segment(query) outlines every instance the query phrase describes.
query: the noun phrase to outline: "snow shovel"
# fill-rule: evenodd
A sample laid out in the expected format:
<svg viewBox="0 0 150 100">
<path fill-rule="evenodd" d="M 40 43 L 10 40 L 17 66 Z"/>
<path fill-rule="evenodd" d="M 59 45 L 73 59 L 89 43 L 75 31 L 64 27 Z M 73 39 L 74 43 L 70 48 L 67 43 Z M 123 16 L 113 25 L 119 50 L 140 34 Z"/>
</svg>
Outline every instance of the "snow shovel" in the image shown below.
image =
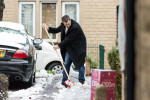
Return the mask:
<svg viewBox="0 0 150 100">
<path fill-rule="evenodd" d="M 55 50 L 59 58 L 59 60 L 60 60 L 63 67 L 68 78 L 68 81 L 71 82 L 70 78 L 63 63 L 63 61 L 57 50 L 58 49 Z M 45 30 L 49 38 L 51 43 L 52 43 L 52 46 L 54 46 L 54 44 L 46 28 L 45 29 Z M 64 82 L 64 84 L 68 87 L 70 87 L 70 85 L 68 85 L 68 84 Z"/>
</svg>

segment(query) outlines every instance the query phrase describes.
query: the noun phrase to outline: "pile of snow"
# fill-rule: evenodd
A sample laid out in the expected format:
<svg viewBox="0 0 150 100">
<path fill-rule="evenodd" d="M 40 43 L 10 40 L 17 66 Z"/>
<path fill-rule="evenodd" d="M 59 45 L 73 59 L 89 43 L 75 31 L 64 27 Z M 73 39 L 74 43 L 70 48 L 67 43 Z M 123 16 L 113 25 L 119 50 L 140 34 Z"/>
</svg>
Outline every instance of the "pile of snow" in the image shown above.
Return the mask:
<svg viewBox="0 0 150 100">
<path fill-rule="evenodd" d="M 59 89 L 59 93 L 53 93 L 54 100 L 90 100 L 91 90 L 91 86 L 90 81 L 91 83 L 91 79 L 90 77 L 86 77 L 86 80 L 84 84 L 83 85 L 80 83 L 79 82 L 71 83 L 67 81 L 66 83 L 72 86 L 70 87 L 72 88 L 65 88 L 65 87 L 61 85 L 61 82 L 57 83 L 54 88 L 62 88 L 60 89 Z"/>
<path fill-rule="evenodd" d="M 8 98 L 9 96 L 8 100 L 36 100 L 36 98 L 37 98 L 41 95 L 38 95 L 39 93 L 43 91 L 43 87 L 46 83 L 47 84 L 51 83 L 54 76 L 55 75 L 50 74 L 46 74 L 48 73 L 44 70 L 40 70 L 42 71 L 36 73 L 36 75 L 37 77 L 41 77 L 42 78 L 36 78 L 36 84 L 31 87 L 26 89 L 22 89 L 17 91 L 9 91 L 8 94 Z"/>
<path fill-rule="evenodd" d="M 46 78 L 50 75 L 51 77 L 51 74 L 48 74 L 46 70 L 40 70 L 40 72 L 36 72 L 36 78 Z"/>
</svg>

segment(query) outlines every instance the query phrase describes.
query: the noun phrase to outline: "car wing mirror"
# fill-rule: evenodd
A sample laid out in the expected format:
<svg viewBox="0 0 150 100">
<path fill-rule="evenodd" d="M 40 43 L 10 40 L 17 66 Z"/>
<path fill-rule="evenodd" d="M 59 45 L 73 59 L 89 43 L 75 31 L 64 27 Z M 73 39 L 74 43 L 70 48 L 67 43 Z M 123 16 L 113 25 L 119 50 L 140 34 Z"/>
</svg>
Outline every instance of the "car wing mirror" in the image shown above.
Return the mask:
<svg viewBox="0 0 150 100">
<path fill-rule="evenodd" d="M 43 41 L 43 40 L 39 38 L 35 38 L 33 41 L 33 42 L 34 45 L 38 45 L 42 43 Z"/>
</svg>

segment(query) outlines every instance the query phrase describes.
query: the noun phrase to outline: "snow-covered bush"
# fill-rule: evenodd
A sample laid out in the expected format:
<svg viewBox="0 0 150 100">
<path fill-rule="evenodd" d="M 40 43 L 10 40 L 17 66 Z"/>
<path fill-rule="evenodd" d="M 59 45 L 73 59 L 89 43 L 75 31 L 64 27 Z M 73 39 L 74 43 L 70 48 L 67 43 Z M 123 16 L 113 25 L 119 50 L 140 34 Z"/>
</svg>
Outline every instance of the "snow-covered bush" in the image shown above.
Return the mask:
<svg viewBox="0 0 150 100">
<path fill-rule="evenodd" d="M 7 96 L 7 92 L 9 84 L 8 78 L 3 74 L 0 74 L 0 100 L 6 100 Z"/>
</svg>

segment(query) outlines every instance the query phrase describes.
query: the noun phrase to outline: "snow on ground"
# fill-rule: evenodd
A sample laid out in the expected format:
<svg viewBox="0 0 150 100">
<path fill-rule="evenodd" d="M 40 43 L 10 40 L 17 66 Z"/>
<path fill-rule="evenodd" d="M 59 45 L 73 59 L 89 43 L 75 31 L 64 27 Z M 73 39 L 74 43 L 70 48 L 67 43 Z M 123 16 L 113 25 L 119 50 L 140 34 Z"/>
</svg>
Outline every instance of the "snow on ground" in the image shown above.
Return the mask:
<svg viewBox="0 0 150 100">
<path fill-rule="evenodd" d="M 37 99 L 39 93 L 43 91 L 43 87 L 45 84 L 49 84 L 52 80 L 52 78 L 55 76 L 51 74 L 46 74 L 48 73 L 44 70 L 40 70 L 42 71 L 36 73 L 36 77 L 39 77 L 37 78 L 36 79 L 36 84 L 31 87 L 26 89 L 22 89 L 17 91 L 9 91 L 8 94 L 8 98 L 9 96 L 8 100 L 29 100 L 33 99 L 31 100 L 36 100 L 36 97 Z"/>
<path fill-rule="evenodd" d="M 60 89 L 59 89 L 59 93 L 53 93 L 54 100 L 90 100 L 90 95 L 91 91 L 90 93 L 91 88 L 90 81 L 91 83 L 91 79 L 90 77 L 86 77 L 86 81 L 84 85 L 83 83 L 83 85 L 78 82 L 73 83 L 73 85 L 71 82 L 71 88 L 65 88 L 65 87 L 61 85 L 61 82 L 57 83 L 54 88 L 62 88 Z M 68 81 L 67 83 L 69 84 Z"/>
<path fill-rule="evenodd" d="M 90 76 L 86 77 L 85 85 L 84 83 L 83 85 L 77 82 L 76 82 L 70 87 L 72 88 L 65 88 L 65 87 L 61 85 L 61 80 L 53 87 L 59 90 L 59 92 L 57 93 L 53 93 L 53 95 L 48 95 L 46 94 L 41 96 L 41 94 L 44 90 L 43 86 L 48 86 L 52 81 L 52 79 L 56 76 L 57 78 L 57 75 L 48 74 L 46 74 L 48 73 L 44 70 L 41 71 L 36 73 L 36 81 L 35 85 L 34 85 L 31 87 L 26 89 L 22 89 L 17 91 L 9 91 L 8 94 L 8 98 L 9 96 L 8 100 L 38 100 L 36 99 L 43 96 L 47 97 L 51 97 L 50 96 L 54 98 L 54 100 L 90 100 L 90 95 L 91 91 L 90 93 L 91 87 L 91 78 Z M 77 78 L 78 75 L 78 72 L 74 73 L 71 74 Z M 62 75 L 58 75 L 60 77 L 62 77 Z M 77 79 L 75 80 L 77 81 Z"/>
</svg>

